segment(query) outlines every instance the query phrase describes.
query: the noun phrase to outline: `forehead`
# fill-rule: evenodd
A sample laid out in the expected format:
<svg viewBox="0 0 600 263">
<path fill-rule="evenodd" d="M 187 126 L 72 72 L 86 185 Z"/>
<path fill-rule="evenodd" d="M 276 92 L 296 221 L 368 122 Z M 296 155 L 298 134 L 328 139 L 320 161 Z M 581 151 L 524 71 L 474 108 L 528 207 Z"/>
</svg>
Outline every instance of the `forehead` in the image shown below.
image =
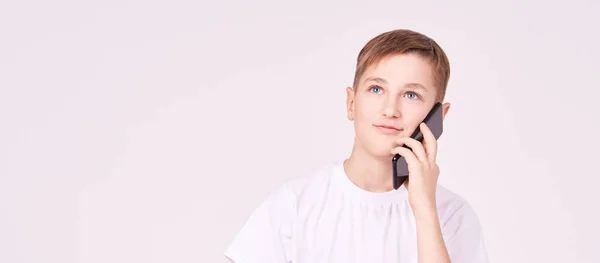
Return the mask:
<svg viewBox="0 0 600 263">
<path fill-rule="evenodd" d="M 417 83 L 423 86 L 427 89 L 434 89 L 435 85 L 435 81 L 432 67 L 429 61 L 416 54 L 400 54 L 386 57 L 375 63 L 367 68 L 361 77 L 361 84 L 366 80 L 370 78 L 380 78 L 385 80 L 389 85 L 398 86 L 402 86 L 408 83 Z"/>
</svg>

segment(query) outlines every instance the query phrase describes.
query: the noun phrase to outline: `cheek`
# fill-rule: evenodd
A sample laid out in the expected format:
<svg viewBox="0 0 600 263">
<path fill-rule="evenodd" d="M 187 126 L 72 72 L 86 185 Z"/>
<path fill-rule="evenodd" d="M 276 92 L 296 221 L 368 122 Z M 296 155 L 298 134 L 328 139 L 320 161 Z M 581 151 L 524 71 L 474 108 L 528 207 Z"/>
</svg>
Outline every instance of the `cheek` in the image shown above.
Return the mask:
<svg viewBox="0 0 600 263">
<path fill-rule="evenodd" d="M 413 130 L 423 121 L 426 116 L 428 112 L 426 108 L 425 107 L 414 105 L 416 106 L 411 107 L 407 107 L 402 110 L 403 114 L 403 121 L 405 128 L 407 128 L 411 130 Z"/>
<path fill-rule="evenodd" d="M 374 101 L 367 98 L 360 98 L 356 100 L 355 111 L 355 116 L 358 120 L 359 121 L 367 121 L 371 119 L 376 118 L 379 111 L 378 112 L 377 104 L 378 106 L 377 101 Z"/>
</svg>

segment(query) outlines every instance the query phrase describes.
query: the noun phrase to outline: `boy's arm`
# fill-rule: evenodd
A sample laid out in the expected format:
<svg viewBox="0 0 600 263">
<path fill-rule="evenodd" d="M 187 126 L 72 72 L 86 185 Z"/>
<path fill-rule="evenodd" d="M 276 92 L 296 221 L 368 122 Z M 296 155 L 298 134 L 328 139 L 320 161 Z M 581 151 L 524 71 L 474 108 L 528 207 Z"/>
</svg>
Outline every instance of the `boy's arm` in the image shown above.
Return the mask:
<svg viewBox="0 0 600 263">
<path fill-rule="evenodd" d="M 413 213 L 415 217 L 417 236 L 417 250 L 419 263 L 428 263 L 432 262 L 441 263 L 488 263 L 487 253 L 483 236 L 478 218 L 470 205 L 464 201 L 457 206 L 446 218 L 442 218 L 442 224 L 440 224 L 440 219 L 435 201 L 424 201 L 422 202 L 413 202 Z"/>
<path fill-rule="evenodd" d="M 435 204 L 434 204 L 421 207 L 418 207 L 413 211 L 416 223 L 417 239 L 418 263 L 451 263 L 448 251 L 444 240 L 440 223 L 437 211 Z"/>
<path fill-rule="evenodd" d="M 437 183 L 439 174 L 439 168 L 436 162 L 437 146 L 437 142 L 432 132 L 425 123 L 421 123 L 419 127 L 424 135 L 423 143 L 409 137 L 404 137 L 397 140 L 398 146 L 392 150 L 392 154 L 399 154 L 405 158 L 408 165 L 410 176 L 404 183 L 408 193 L 409 202 L 414 214 L 416 223 L 418 260 L 419 263 L 451 263 L 450 258 L 443 237 L 437 211 L 436 198 Z M 410 149 L 403 147 L 405 145 L 411 148 Z"/>
<path fill-rule="evenodd" d="M 450 218 L 445 218 L 442 226 L 439 219 L 436 202 L 437 185 L 439 174 L 439 168 L 436 162 L 437 142 L 430 129 L 422 122 L 420 127 L 424 137 L 423 143 L 408 137 L 399 138 L 397 142 L 399 146 L 392 149 L 392 154 L 399 154 L 406 158 L 410 175 L 404 184 L 408 191 L 408 198 L 415 217 L 417 232 L 418 263 L 456 263 L 487 263 L 487 257 L 478 219 L 471 207 L 465 202 L 452 212 Z M 411 148 L 401 147 L 404 145 Z"/>
</svg>

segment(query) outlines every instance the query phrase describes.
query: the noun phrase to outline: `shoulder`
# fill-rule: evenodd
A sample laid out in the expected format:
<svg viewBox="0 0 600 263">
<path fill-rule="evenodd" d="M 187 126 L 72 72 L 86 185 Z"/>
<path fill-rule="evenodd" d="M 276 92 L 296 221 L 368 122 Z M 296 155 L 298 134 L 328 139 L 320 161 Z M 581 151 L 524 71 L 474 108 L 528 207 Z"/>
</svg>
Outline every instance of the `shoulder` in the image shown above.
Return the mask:
<svg viewBox="0 0 600 263">
<path fill-rule="evenodd" d="M 468 205 L 467 200 L 457 193 L 443 186 L 438 184 L 436 191 L 436 196 L 438 205 L 438 209 L 448 210 L 452 210 L 464 205 Z"/>
<path fill-rule="evenodd" d="M 468 262 L 488 262 L 484 237 L 481 225 L 478 216 L 470 204 L 462 197 L 456 193 L 444 187 L 438 185 L 437 194 L 437 198 L 438 212 L 445 242 L 449 253 L 453 261 Z"/>
<path fill-rule="evenodd" d="M 300 201 L 304 203 L 314 197 L 316 193 L 322 192 L 328 185 L 334 166 L 326 166 L 311 174 L 293 179 L 288 181 L 268 194 L 268 195 L 251 214 L 228 247 L 225 253 L 226 257 L 235 262 L 285 262 L 290 259 L 291 247 L 293 236 L 293 223 L 297 215 Z"/>
<path fill-rule="evenodd" d="M 473 221 L 478 223 L 477 215 L 473 208 L 467 200 L 457 193 L 443 186 L 439 185 L 437 187 L 437 206 L 440 218 L 441 223 L 444 224 L 456 219 L 461 218 L 469 218 L 469 220 Z"/>
<path fill-rule="evenodd" d="M 271 221 L 290 221 L 295 217 L 300 206 L 304 206 L 310 203 L 317 201 L 322 194 L 327 191 L 331 183 L 331 179 L 336 167 L 333 163 L 317 169 L 308 174 L 291 179 L 283 183 L 268 193 L 268 194 L 255 209 L 252 216 L 263 214 L 271 218 Z"/>
<path fill-rule="evenodd" d="M 331 182 L 331 178 L 339 167 L 336 163 L 323 166 L 317 169 L 306 175 L 294 178 L 288 181 L 282 185 L 282 188 L 287 190 L 296 195 L 301 196 L 305 195 L 307 191 L 313 191 L 326 188 Z"/>
<path fill-rule="evenodd" d="M 477 244 L 481 241 L 482 235 L 482 231 L 480 221 L 478 215 L 468 201 L 458 194 L 442 186 L 438 185 L 437 196 L 437 200 L 438 212 L 441 226 L 444 233 L 448 238 L 460 237 L 472 239 Z"/>
<path fill-rule="evenodd" d="M 327 192 L 331 185 L 333 176 L 338 168 L 337 164 L 333 163 L 321 167 L 312 171 L 311 173 L 288 180 L 276 189 L 274 193 L 280 197 L 285 196 L 289 202 L 287 206 L 291 205 L 296 206 L 300 203 L 305 203 L 314 201 L 323 193 Z"/>
</svg>

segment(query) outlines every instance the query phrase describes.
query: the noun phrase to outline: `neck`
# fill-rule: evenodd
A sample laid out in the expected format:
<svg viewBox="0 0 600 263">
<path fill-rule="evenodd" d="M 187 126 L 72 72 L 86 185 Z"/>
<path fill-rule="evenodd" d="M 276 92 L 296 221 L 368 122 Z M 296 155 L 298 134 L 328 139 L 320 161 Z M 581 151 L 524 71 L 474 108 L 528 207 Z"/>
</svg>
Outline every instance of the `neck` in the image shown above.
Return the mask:
<svg viewBox="0 0 600 263">
<path fill-rule="evenodd" d="M 388 157 L 380 157 L 374 156 L 368 153 L 361 148 L 355 146 L 352 151 L 351 155 L 344 163 L 344 168 L 348 177 L 355 185 L 367 191 L 374 192 L 387 192 L 393 190 L 392 181 L 392 164 L 391 162 L 392 156 Z"/>
</svg>

